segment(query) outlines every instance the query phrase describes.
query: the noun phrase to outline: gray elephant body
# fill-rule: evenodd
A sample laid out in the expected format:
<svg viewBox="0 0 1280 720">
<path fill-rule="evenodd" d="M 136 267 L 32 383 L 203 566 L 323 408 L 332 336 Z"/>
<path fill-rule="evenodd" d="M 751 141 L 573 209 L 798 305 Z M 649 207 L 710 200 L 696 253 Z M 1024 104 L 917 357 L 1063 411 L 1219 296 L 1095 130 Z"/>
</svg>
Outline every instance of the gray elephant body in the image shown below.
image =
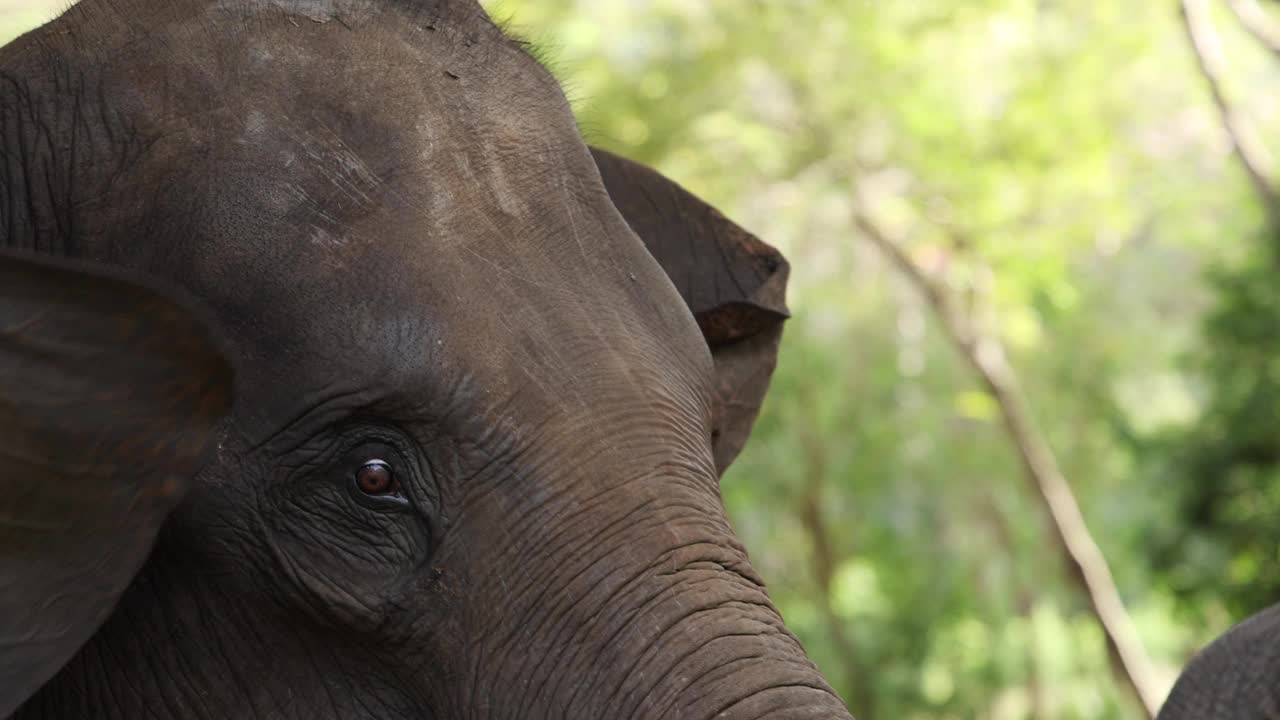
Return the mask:
<svg viewBox="0 0 1280 720">
<path fill-rule="evenodd" d="M 1280 717 L 1280 605 L 1275 605 L 1243 621 L 1196 654 L 1179 678 L 1159 714 L 1157 720 L 1274 720 Z"/>
<path fill-rule="evenodd" d="M 656 173 L 584 145 L 557 82 L 474 3 L 454 0 L 85 0 L 61 18 L 0 51 L 0 141 L 3 145 L 0 273 L 28 279 L 0 293 L 0 517 L 10 518 L 0 537 L 0 713 L 19 718 L 848 718 L 847 713 L 782 622 L 722 512 L 717 478 L 745 440 L 766 388 L 780 335 L 787 265 L 777 253 Z M 23 388 L 74 387 L 57 397 Z"/>
</svg>

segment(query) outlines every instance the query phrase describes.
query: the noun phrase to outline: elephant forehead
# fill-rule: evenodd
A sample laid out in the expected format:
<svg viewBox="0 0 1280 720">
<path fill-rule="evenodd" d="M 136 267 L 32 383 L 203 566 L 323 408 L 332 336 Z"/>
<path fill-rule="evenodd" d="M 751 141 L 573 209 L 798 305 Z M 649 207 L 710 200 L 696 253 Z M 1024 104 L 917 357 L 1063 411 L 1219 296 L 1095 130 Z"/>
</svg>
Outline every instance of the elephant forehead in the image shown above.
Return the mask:
<svg viewBox="0 0 1280 720">
<path fill-rule="evenodd" d="M 575 206 L 573 224 L 551 211 L 530 225 L 482 221 L 483 210 L 459 215 L 458 222 L 442 226 L 427 218 L 380 209 L 352 224 L 343 240 L 321 237 L 275 243 L 263 236 L 243 244 L 223 244 L 212 260 L 219 269 L 205 268 L 189 281 L 201 284 L 248 369 L 242 372 L 243 389 L 253 393 L 278 421 L 327 396 L 405 400 L 417 406 L 468 402 L 477 413 L 485 403 L 500 405 L 519 395 L 525 408 L 551 414 L 588 408 L 604 394 L 638 396 L 657 385 L 678 386 L 687 394 L 700 392 L 696 330 L 681 301 L 637 239 L 623 227 L 611 227 L 587 206 Z M 271 235 L 271 223 L 248 223 L 243 232 Z M 682 318 L 688 333 L 669 331 Z"/>
<path fill-rule="evenodd" d="M 469 380 L 496 397 L 534 391 L 551 405 L 583 397 L 601 384 L 625 385 L 635 369 L 664 363 L 689 376 L 707 371 L 696 329 L 664 275 L 611 204 L 563 97 L 546 71 L 490 28 L 469 32 L 462 24 L 404 23 L 401 15 L 371 11 L 339 22 L 301 23 L 273 15 L 255 24 L 253 33 L 210 34 L 198 22 L 186 30 L 168 30 L 184 52 L 169 55 L 149 48 L 114 69 L 108 94 L 143 134 L 159 138 L 137 178 L 141 187 L 164 186 L 172 222 L 155 224 L 164 230 L 198 228 L 193 236 L 149 258 L 150 269 L 180 281 L 212 305 L 246 364 L 241 383 L 279 406 L 350 388 L 422 395 Z M 188 168 L 172 183 L 174 163 Z"/>
<path fill-rule="evenodd" d="M 584 376 L 626 370 L 659 346 L 688 360 L 696 353 L 698 338 L 685 307 L 658 266 L 613 207 L 580 140 L 531 142 L 516 151 L 496 132 L 472 144 L 440 141 L 438 148 L 389 165 L 385 149 L 368 151 L 368 141 L 337 136 L 295 141 L 299 133 L 281 126 L 261 131 L 264 139 L 231 155 L 203 213 L 205 239 L 195 245 L 193 282 L 208 283 L 202 294 L 224 308 L 245 344 L 262 357 L 294 356 L 284 367 L 308 370 L 293 377 L 328 385 L 337 374 L 350 384 L 361 378 L 399 392 L 470 377 L 501 396 L 534 386 L 553 399 L 571 398 L 585 389 Z M 413 127 L 395 127 L 381 147 L 415 149 L 432 141 Z M 283 147 L 305 155 L 299 159 L 260 159 Z"/>
</svg>

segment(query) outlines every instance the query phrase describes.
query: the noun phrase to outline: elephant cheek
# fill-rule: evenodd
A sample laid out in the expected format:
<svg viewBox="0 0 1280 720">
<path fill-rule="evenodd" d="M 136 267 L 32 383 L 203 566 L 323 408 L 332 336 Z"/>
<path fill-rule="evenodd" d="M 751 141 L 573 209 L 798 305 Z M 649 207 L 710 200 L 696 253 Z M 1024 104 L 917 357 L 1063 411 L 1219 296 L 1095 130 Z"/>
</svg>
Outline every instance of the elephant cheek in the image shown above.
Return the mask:
<svg viewBox="0 0 1280 720">
<path fill-rule="evenodd" d="M 300 599 L 300 605 L 319 622 L 335 627 L 375 634 L 385 627 L 388 618 L 396 618 L 404 595 L 415 589 L 414 569 L 429 555 L 431 542 L 428 530 L 423 524 L 393 516 L 353 512 L 333 484 L 316 483 L 309 497 L 298 503 L 282 492 L 266 500 L 276 506 L 268 526 L 267 546 L 278 571 L 271 575 L 283 583 L 282 595 Z"/>
</svg>

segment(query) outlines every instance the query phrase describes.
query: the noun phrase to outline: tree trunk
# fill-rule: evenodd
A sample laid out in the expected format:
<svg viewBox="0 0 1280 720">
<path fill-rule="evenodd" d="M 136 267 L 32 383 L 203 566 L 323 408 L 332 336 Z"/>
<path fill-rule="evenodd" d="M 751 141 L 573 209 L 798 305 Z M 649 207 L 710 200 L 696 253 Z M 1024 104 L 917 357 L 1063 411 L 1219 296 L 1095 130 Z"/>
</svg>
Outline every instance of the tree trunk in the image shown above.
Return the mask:
<svg viewBox="0 0 1280 720">
<path fill-rule="evenodd" d="M 1072 490 L 1062 473 L 1050 446 L 1035 422 L 1028 403 L 998 339 L 982 333 L 969 315 L 958 308 L 952 297 L 870 219 L 860 212 L 856 223 L 864 233 L 923 294 L 942 323 L 944 331 L 998 405 L 1006 431 L 1022 463 L 1026 480 L 1051 520 L 1052 537 L 1071 571 L 1071 578 L 1086 598 L 1106 637 L 1109 658 L 1117 678 L 1131 689 L 1151 718 L 1158 712 L 1162 699 L 1154 670 L 1122 601 L 1105 558 L 1089 532 Z"/>
</svg>

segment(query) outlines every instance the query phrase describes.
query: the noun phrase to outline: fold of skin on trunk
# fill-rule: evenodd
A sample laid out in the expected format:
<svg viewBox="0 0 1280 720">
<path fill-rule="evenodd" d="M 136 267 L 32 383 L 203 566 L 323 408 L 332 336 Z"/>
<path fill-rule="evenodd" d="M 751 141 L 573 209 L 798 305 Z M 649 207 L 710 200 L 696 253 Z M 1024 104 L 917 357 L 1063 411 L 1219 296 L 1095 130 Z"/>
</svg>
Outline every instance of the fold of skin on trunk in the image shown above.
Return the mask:
<svg viewBox="0 0 1280 720">
<path fill-rule="evenodd" d="M 517 688 L 517 704 L 531 717 L 690 718 L 849 717 L 783 622 L 724 517 L 709 456 L 672 422 L 677 408 L 649 408 L 642 420 L 633 415 L 620 423 L 602 422 L 596 428 L 628 427 L 611 439 L 626 460 L 611 460 L 587 426 L 573 428 L 577 440 L 534 464 L 571 468 L 555 482 L 562 491 L 539 504 L 523 505 L 506 517 L 519 516 L 502 543 L 490 543 L 485 555 L 498 557 L 491 573 L 469 573 L 474 595 L 489 599 L 504 610 L 495 618 L 491 607 L 478 606 L 464 616 L 478 668 L 462 706 L 474 709 Z M 491 526 L 484 514 L 504 512 L 500 505 L 464 509 L 475 526 Z M 614 393 L 601 393 L 603 406 L 627 407 Z M 560 457 L 593 457 L 598 460 L 585 464 L 568 462 Z M 445 555 L 437 564 L 448 569 L 452 560 Z"/>
</svg>

